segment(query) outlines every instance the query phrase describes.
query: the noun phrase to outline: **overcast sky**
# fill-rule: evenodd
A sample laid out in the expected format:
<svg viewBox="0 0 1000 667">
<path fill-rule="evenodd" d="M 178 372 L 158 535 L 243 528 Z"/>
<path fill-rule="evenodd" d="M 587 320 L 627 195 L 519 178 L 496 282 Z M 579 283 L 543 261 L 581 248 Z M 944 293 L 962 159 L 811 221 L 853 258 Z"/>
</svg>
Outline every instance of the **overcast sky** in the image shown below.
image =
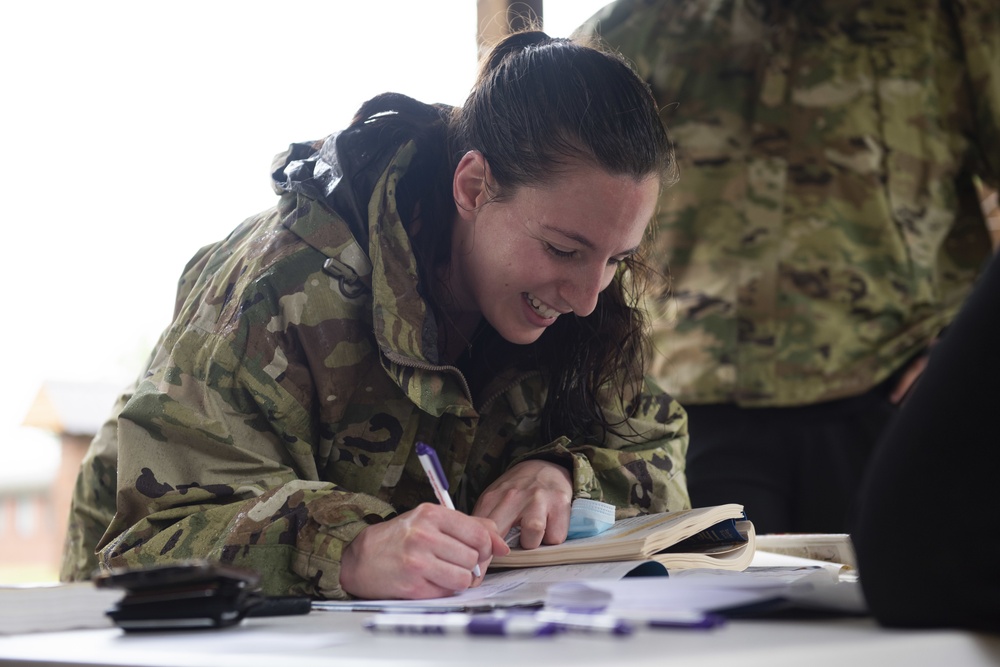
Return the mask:
<svg viewBox="0 0 1000 667">
<path fill-rule="evenodd" d="M 0 134 L 0 178 L 5 209 L 0 280 L 6 292 L 2 348 L 4 386 L 0 410 L 0 448 L 7 463 L 16 450 L 31 460 L 39 457 L 16 430 L 44 380 L 103 381 L 122 385 L 131 380 L 172 312 L 174 286 L 185 263 L 197 248 L 221 238 L 245 218 L 273 204 L 268 178 L 271 157 L 292 142 L 320 138 L 342 127 L 363 100 L 390 89 L 430 102 L 460 103 L 471 85 L 476 63 L 476 1 L 348 0 L 173 0 L 169 2 L 32 0 L 6 4 L 0 32 L 0 88 L 5 102 Z M 604 5 L 606 0 L 544 0 L 547 32 L 562 37 Z M 15 475 L 20 464 L 3 466 Z"/>
</svg>

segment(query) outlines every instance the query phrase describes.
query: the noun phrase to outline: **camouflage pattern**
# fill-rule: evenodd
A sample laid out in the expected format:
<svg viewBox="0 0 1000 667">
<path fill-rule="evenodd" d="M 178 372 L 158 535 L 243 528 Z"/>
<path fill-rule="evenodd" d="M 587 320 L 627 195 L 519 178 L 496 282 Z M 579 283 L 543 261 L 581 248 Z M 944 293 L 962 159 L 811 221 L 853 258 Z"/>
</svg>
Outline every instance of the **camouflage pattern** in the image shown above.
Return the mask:
<svg viewBox="0 0 1000 667">
<path fill-rule="evenodd" d="M 951 321 L 990 252 L 990 241 L 971 177 L 977 175 L 994 188 L 1000 181 L 1000 4 L 995 0 L 836 0 L 826 2 L 743 0 L 619 0 L 593 17 L 580 31 L 596 33 L 631 60 L 653 88 L 678 152 L 680 183 L 663 194 L 655 228 L 654 262 L 671 274 L 673 298 L 649 303 L 657 316 L 655 378 L 683 404 L 733 403 L 748 407 L 800 405 L 857 395 L 880 383 L 924 348 Z"/>
<path fill-rule="evenodd" d="M 70 517 L 67 527 L 60 578 L 65 581 L 86 577 L 98 569 L 95 549 L 114 517 L 116 509 L 118 440 L 117 435 L 117 415 L 131 396 L 132 389 L 126 391 L 118 398 L 111 415 L 105 422 L 91 443 L 81 465 L 71 498 Z"/>
<path fill-rule="evenodd" d="M 260 571 L 266 593 L 342 598 L 338 567 L 343 549 L 363 528 L 435 498 L 412 446 L 418 439 L 436 445 L 459 509 L 469 512 L 481 492 L 511 465 L 531 457 L 561 462 L 571 469 L 575 496 L 614 502 L 622 516 L 689 507 L 683 467 L 687 444 L 686 417 L 678 404 L 651 383 L 630 423 L 641 437 L 626 441 L 611 436 L 595 442 L 540 441 L 538 419 L 547 388 L 537 369 L 513 367 L 502 370 L 473 398 L 461 372 L 439 360 L 436 322 L 421 295 L 410 241 L 397 211 L 396 188 L 421 152 L 413 141 L 385 146 L 376 119 L 359 127 L 313 145 L 296 144 L 277 161 L 276 185 L 281 197 L 277 206 L 246 221 L 224 240 L 199 252 L 182 278 L 175 318 L 158 345 L 148 369 L 117 416 L 117 512 L 97 546 L 101 567 L 149 565 L 194 557 L 216 559 Z M 106 498 L 107 478 L 96 467 L 82 471 L 83 486 L 77 491 L 77 517 Z M 87 542 L 96 536 L 96 522 L 67 550 L 65 578 L 87 577 Z M 366 170 L 339 178 L 349 146 L 365 149 Z M 361 183 L 371 186 L 349 206 Z M 624 406 L 608 404 L 608 412 L 621 415 Z"/>
</svg>

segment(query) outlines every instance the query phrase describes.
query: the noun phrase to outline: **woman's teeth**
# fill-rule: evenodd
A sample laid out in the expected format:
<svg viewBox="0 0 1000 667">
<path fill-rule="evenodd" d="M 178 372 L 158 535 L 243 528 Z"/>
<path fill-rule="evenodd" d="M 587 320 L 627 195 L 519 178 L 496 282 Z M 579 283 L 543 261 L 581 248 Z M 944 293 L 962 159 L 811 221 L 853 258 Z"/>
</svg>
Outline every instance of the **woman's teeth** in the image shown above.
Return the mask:
<svg viewBox="0 0 1000 667">
<path fill-rule="evenodd" d="M 551 308 L 531 293 L 526 293 L 526 297 L 529 303 L 539 316 L 548 319 L 554 318 L 561 314 L 559 312 Z"/>
</svg>

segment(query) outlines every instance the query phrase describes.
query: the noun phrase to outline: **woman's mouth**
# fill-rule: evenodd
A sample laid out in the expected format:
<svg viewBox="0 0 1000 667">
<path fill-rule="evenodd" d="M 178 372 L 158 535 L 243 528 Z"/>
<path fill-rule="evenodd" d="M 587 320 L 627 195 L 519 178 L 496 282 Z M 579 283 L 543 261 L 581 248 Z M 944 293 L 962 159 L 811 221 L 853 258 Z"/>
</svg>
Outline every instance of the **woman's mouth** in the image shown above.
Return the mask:
<svg viewBox="0 0 1000 667">
<path fill-rule="evenodd" d="M 524 293 L 524 297 L 534 312 L 538 314 L 541 317 L 547 319 L 553 319 L 559 316 L 561 313 L 548 305 L 530 293 Z"/>
</svg>

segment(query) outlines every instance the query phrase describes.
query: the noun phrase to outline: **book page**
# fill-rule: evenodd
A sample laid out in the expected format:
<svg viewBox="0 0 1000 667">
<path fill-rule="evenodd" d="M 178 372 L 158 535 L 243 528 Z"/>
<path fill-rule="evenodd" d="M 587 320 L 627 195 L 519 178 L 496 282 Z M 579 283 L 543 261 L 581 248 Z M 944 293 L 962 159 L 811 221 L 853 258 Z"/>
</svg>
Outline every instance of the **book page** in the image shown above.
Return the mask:
<svg viewBox="0 0 1000 667">
<path fill-rule="evenodd" d="M 529 550 L 515 548 L 506 556 L 494 558 L 494 564 L 501 567 L 523 567 L 560 564 L 572 562 L 649 559 L 657 552 L 726 519 L 742 518 L 742 507 L 735 504 L 637 516 L 619 520 L 610 528 L 596 536 L 571 540 L 558 545 L 545 545 Z"/>
</svg>

